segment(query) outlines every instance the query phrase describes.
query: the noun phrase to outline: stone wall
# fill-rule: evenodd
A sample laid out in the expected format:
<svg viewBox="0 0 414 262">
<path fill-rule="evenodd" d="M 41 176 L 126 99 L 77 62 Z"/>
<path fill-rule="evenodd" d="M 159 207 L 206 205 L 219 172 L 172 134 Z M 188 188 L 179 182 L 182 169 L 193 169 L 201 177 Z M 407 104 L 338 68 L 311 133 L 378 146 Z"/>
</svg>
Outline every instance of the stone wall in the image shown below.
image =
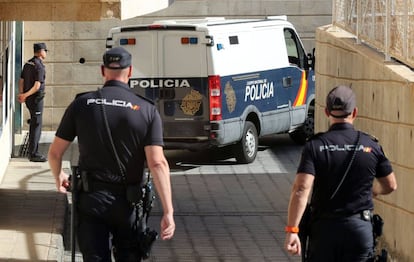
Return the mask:
<svg viewBox="0 0 414 262">
<path fill-rule="evenodd" d="M 114 18 L 125 19 L 146 14 L 168 7 L 174 1 L 172 0 L 86 0 L 61 0 L 57 1 L 49 0 L 32 0 L 28 1 L 20 0 L 2 0 L 0 3 L 0 20 L 3 21 L 98 21 L 105 18 Z"/>
<path fill-rule="evenodd" d="M 318 59 L 316 66 L 316 130 L 323 131 L 328 128 L 328 121 L 324 114 L 325 98 L 329 90 L 339 84 L 351 85 L 356 92 L 359 114 L 355 122 L 356 128 L 369 133 L 377 137 L 388 157 L 392 163 L 399 187 L 392 195 L 378 197 L 375 201 L 375 211 L 381 215 L 385 221 L 383 237 L 381 243 L 389 248 L 393 261 L 414 261 L 414 254 L 411 250 L 414 242 L 414 229 L 414 202 L 411 197 L 414 183 L 414 162 L 411 150 L 414 146 L 414 71 L 396 62 L 384 62 L 384 55 L 362 44 L 356 44 L 355 36 L 329 25 L 316 29 L 316 55 Z"/>
</svg>

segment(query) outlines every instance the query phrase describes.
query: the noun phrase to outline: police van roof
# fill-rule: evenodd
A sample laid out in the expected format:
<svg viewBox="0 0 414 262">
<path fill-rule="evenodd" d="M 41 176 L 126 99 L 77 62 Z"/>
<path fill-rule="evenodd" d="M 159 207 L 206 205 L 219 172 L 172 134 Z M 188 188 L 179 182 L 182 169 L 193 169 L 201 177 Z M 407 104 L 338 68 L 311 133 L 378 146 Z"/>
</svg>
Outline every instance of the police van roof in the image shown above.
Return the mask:
<svg viewBox="0 0 414 262">
<path fill-rule="evenodd" d="M 154 21 L 153 24 L 158 25 L 156 24 L 163 25 L 181 25 L 179 24 L 186 25 L 204 25 L 209 26 L 207 25 L 223 24 L 227 24 L 252 22 L 256 22 L 272 20 L 278 20 L 287 21 L 287 17 L 286 15 L 282 15 L 280 16 L 269 16 L 264 19 L 262 18 L 256 18 L 258 19 L 247 18 L 227 19 L 224 17 L 207 17 L 203 18 L 183 19 L 171 19 Z"/>
<path fill-rule="evenodd" d="M 222 25 L 235 26 L 244 24 L 249 23 L 255 24 L 259 26 L 273 25 L 279 21 L 283 24 L 289 23 L 285 14 L 281 16 L 271 16 L 264 18 L 260 18 L 254 19 L 250 18 L 232 19 L 227 19 L 223 17 L 207 17 L 203 18 L 183 19 L 177 19 L 161 20 L 155 21 L 151 24 L 146 24 L 134 25 L 117 27 L 110 30 L 113 32 L 141 31 L 146 30 L 195 30 L 210 27 L 218 26 Z"/>
</svg>

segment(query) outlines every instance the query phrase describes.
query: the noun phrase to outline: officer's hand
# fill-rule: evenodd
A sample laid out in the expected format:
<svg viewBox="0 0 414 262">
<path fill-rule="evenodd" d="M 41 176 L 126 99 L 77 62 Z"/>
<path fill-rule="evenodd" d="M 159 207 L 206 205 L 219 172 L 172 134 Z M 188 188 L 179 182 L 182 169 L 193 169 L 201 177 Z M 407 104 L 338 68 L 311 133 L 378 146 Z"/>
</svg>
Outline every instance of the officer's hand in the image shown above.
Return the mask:
<svg viewBox="0 0 414 262">
<path fill-rule="evenodd" d="M 23 95 L 25 94 L 19 94 L 18 96 L 18 100 L 20 103 L 24 103 L 26 99 L 27 98 Z"/>
<path fill-rule="evenodd" d="M 165 215 L 162 217 L 161 224 L 161 239 L 163 240 L 167 240 L 172 238 L 174 234 L 175 230 L 175 224 L 174 220 L 173 215 Z"/>
<path fill-rule="evenodd" d="M 56 185 L 58 192 L 63 193 L 67 193 L 70 185 L 69 179 L 69 175 L 67 174 L 62 170 L 59 175 L 58 179 L 56 179 Z"/>
<path fill-rule="evenodd" d="M 301 245 L 300 240 L 297 233 L 286 233 L 285 247 L 286 251 L 292 255 L 300 255 L 301 253 Z"/>
</svg>

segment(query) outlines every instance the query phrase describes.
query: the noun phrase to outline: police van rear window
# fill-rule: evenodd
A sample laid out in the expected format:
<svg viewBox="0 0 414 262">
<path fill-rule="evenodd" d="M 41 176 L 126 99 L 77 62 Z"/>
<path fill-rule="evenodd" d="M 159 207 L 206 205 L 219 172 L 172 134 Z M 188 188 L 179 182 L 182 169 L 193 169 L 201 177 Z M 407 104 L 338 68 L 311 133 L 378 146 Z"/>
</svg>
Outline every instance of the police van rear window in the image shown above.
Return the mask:
<svg viewBox="0 0 414 262">
<path fill-rule="evenodd" d="M 238 36 L 229 36 L 229 41 L 231 45 L 238 44 L 239 44 Z"/>
</svg>

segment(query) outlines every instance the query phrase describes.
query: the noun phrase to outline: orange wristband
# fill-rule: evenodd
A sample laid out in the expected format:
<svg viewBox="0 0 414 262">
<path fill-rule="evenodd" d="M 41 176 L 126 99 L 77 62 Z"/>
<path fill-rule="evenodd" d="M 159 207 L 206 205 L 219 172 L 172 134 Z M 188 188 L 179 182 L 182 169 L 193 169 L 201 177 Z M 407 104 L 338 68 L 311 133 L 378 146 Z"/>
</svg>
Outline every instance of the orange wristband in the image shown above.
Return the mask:
<svg viewBox="0 0 414 262">
<path fill-rule="evenodd" d="M 299 227 L 294 227 L 286 226 L 285 228 L 285 232 L 292 233 L 299 233 Z"/>
</svg>

